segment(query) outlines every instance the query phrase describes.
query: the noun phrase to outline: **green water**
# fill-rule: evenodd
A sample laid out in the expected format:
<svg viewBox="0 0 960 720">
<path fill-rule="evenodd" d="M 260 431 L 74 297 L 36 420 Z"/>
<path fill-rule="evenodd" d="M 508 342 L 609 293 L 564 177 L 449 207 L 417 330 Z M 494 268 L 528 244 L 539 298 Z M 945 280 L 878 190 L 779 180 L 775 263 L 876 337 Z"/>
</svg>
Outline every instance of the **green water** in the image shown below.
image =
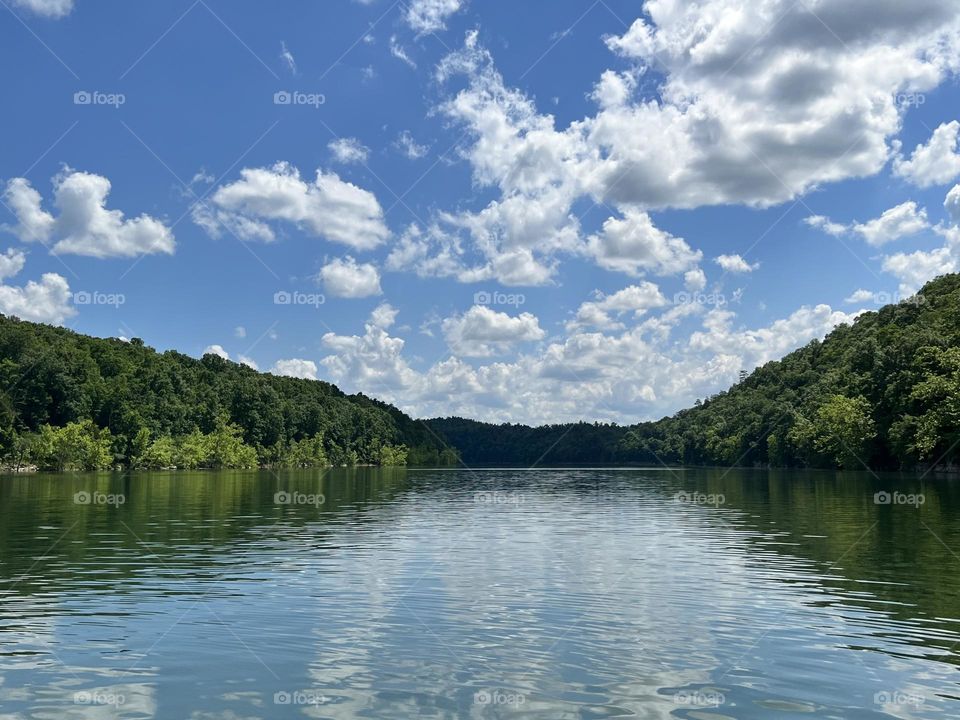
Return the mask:
<svg viewBox="0 0 960 720">
<path fill-rule="evenodd" d="M 947 718 L 960 716 L 960 555 L 960 482 L 863 474 L 684 470 L 368 470 L 328 472 L 25 476 L 0 478 L 0 718 L 479 718 L 492 717 L 581 718 Z"/>
</svg>

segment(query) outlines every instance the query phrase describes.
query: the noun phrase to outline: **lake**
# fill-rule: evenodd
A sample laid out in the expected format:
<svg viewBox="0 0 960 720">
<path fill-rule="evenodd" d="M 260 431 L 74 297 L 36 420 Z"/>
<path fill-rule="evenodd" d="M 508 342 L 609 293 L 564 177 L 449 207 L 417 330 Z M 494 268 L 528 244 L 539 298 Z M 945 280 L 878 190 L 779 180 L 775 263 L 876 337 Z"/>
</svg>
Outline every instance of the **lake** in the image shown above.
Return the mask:
<svg viewBox="0 0 960 720">
<path fill-rule="evenodd" d="M 960 718 L 960 483 L 913 476 L 875 476 L 859 473 L 638 469 L 453 470 L 341 469 L 328 471 L 45 475 L 0 478 L 0 718 L 498 718 Z"/>
</svg>

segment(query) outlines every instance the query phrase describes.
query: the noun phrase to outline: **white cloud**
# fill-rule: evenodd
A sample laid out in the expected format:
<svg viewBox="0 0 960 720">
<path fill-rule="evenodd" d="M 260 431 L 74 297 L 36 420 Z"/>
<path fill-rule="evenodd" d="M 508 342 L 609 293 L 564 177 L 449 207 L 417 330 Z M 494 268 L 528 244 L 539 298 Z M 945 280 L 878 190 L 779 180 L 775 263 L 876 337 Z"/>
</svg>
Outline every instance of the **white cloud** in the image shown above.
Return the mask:
<svg viewBox="0 0 960 720">
<path fill-rule="evenodd" d="M 278 359 L 269 372 L 276 375 L 296 378 L 317 380 L 317 364 L 310 360 L 300 359 Z"/>
<path fill-rule="evenodd" d="M 60 325 L 67 319 L 75 315 L 77 311 L 70 305 L 72 296 L 66 278 L 54 273 L 46 273 L 41 276 L 40 282 L 30 281 L 23 287 L 0 285 L 0 312 L 29 321 Z"/>
<path fill-rule="evenodd" d="M 953 121 L 940 125 L 933 133 L 927 144 L 917 145 L 909 160 L 899 157 L 894 161 L 894 172 L 920 187 L 946 184 L 960 176 L 960 153 L 958 153 L 958 132 L 960 132 L 960 122 Z"/>
<path fill-rule="evenodd" d="M 255 370 L 259 370 L 258 364 L 252 359 L 244 355 L 239 355 L 237 362 L 243 365 L 245 365 Z"/>
<path fill-rule="evenodd" d="M 804 222 L 810 226 L 819 229 L 832 236 L 837 237 L 844 235 L 849 231 L 848 226 L 843 224 L 834 222 L 825 216 L 819 215 L 814 215 L 805 218 Z"/>
<path fill-rule="evenodd" d="M 237 326 L 234 330 L 234 336 L 241 339 L 246 338 L 247 332 L 244 326 Z"/>
<path fill-rule="evenodd" d="M 195 207 L 194 220 L 216 237 L 224 225 L 243 239 L 275 240 L 274 231 L 265 221 L 285 221 L 294 224 L 304 232 L 361 250 L 371 249 L 383 243 L 389 235 L 380 204 L 372 193 L 343 180 L 335 173 L 318 170 L 313 183 L 302 180 L 298 170 L 288 163 L 280 162 L 269 168 L 246 168 L 241 171 L 241 179 L 221 187 L 205 202 Z"/>
<path fill-rule="evenodd" d="M 411 0 L 407 8 L 405 19 L 410 27 L 419 34 L 433 33 L 446 29 L 445 23 L 448 18 L 462 9 L 466 4 L 465 0 Z"/>
<path fill-rule="evenodd" d="M 282 40 L 281 45 L 281 51 L 280 56 L 282 60 L 291 74 L 296 75 L 297 71 L 297 65 L 294 57 Z"/>
<path fill-rule="evenodd" d="M 759 263 L 749 264 L 744 258 L 737 254 L 730 254 L 717 256 L 714 261 L 726 272 L 733 273 L 749 273 L 759 268 Z"/>
<path fill-rule="evenodd" d="M 861 235 L 870 245 L 879 246 L 920 232 L 929 227 L 926 210 L 918 208 L 916 202 L 908 201 L 886 211 L 878 218 L 872 220 L 862 224 L 856 224 L 852 227 L 853 231 Z"/>
<path fill-rule="evenodd" d="M 529 313 L 522 313 L 514 317 L 481 305 L 474 305 L 463 315 L 447 318 L 442 322 L 441 327 L 449 347 L 458 354 L 469 357 L 483 357 L 505 353 L 518 343 L 538 341 L 545 337 L 545 332 L 541 329 L 537 318 Z"/>
<path fill-rule="evenodd" d="M 955 185 L 948 193 L 945 199 L 944 206 L 952 220 L 956 224 L 960 224 L 960 185 Z"/>
<path fill-rule="evenodd" d="M 8 182 L 4 194 L 5 200 L 17 216 L 18 224 L 10 229 L 23 241 L 53 242 L 52 251 L 58 254 L 74 254 L 100 258 L 113 257 L 132 257 L 144 254 L 160 253 L 173 254 L 175 247 L 175 239 L 170 229 L 160 221 L 145 214 L 128 220 L 120 210 L 107 210 L 105 204 L 111 189 L 111 182 L 103 176 L 64 168 L 53 180 L 55 206 L 60 213 L 55 217 L 42 208 L 40 194 L 23 178 L 14 178 Z"/>
<path fill-rule="evenodd" d="M 609 296 L 597 292 L 597 299 L 580 305 L 573 320 L 567 323 L 567 329 L 572 331 L 581 328 L 592 327 L 603 330 L 621 329 L 625 326 L 617 319 L 625 313 L 631 312 L 634 317 L 638 318 L 652 308 L 662 307 L 668 303 L 656 284 L 645 281 L 636 285 L 629 286 Z"/>
<path fill-rule="evenodd" d="M 371 263 L 358 264 L 351 256 L 341 259 L 337 258 L 325 265 L 321 270 L 319 276 L 322 281 L 327 292 L 332 296 L 346 298 L 363 298 L 381 294 L 380 275 L 376 267 Z"/>
<path fill-rule="evenodd" d="M 351 392 L 362 391 L 376 395 L 419 417 L 455 414 L 492 421 L 539 423 L 584 419 L 629 422 L 663 416 L 728 386 L 743 369 L 749 370 L 823 335 L 839 323 L 852 321 L 854 315 L 833 311 L 827 306 L 803 307 L 786 318 L 757 329 L 737 328 L 734 313 L 718 310 L 706 312 L 703 306 L 690 303 L 670 307 L 617 335 L 575 330 L 565 338 L 537 347 L 535 353 L 520 352 L 514 359 L 474 365 L 455 355 L 418 372 L 404 358 L 404 340 L 390 336 L 386 328 L 371 321 L 362 336 L 325 335 L 324 342 L 333 353 L 321 361 L 333 381 Z M 671 341 L 670 332 L 681 319 L 703 314 L 703 329 L 686 341 Z M 497 326 L 500 320 L 481 327 Z M 633 309 L 638 303 L 624 303 Z"/>
<path fill-rule="evenodd" d="M 21 7 L 41 16 L 53 19 L 57 19 L 67 15 L 73 10 L 73 0 L 12 0 L 15 6 Z"/>
<path fill-rule="evenodd" d="M 217 356 L 225 360 L 230 360 L 229 353 L 221 346 L 217 344 L 213 344 L 206 347 L 203 351 L 202 355 L 212 354 Z"/>
<path fill-rule="evenodd" d="M 879 217 L 863 223 L 854 223 L 847 225 L 837 223 L 824 216 L 816 215 L 806 218 L 804 222 L 833 236 L 838 237 L 847 234 L 857 234 L 872 246 L 880 246 L 918 233 L 930 227 L 925 209 L 918 207 L 915 201 L 907 201 L 885 211 Z"/>
<path fill-rule="evenodd" d="M 414 160 L 420 159 L 426 156 L 429 151 L 429 146 L 418 144 L 408 130 L 404 130 L 399 135 L 394 144 L 400 151 L 405 156 L 409 159 Z"/>
<path fill-rule="evenodd" d="M 396 36 L 391 36 L 389 40 L 389 49 L 392 56 L 400 60 L 413 69 L 417 69 L 417 63 L 411 58 L 403 47 L 399 43 Z"/>
<path fill-rule="evenodd" d="M 703 270 L 698 268 L 688 271 L 684 275 L 684 280 L 685 288 L 690 291 L 700 291 L 704 289 L 707 283 L 706 276 Z"/>
<path fill-rule="evenodd" d="M 868 302 L 873 300 L 875 296 L 874 292 L 864 289 L 858 289 L 844 300 L 845 303 L 855 304 L 858 303 Z"/>
<path fill-rule="evenodd" d="M 25 253 L 18 249 L 10 248 L 0 255 L 0 282 L 18 274 L 25 265 L 26 257 Z"/>
<path fill-rule="evenodd" d="M 355 138 L 339 138 L 329 143 L 328 148 L 333 155 L 335 160 L 343 164 L 364 164 L 368 161 L 370 150 Z"/>
<path fill-rule="evenodd" d="M 691 249 L 683 239 L 675 237 L 655 226 L 647 213 L 631 208 L 625 208 L 623 218 L 609 218 L 604 222 L 602 232 L 590 237 L 587 242 L 587 251 L 595 260 L 600 267 L 636 276 L 649 272 L 659 275 L 669 275 L 685 272 L 702 259 L 702 253 Z"/>
</svg>

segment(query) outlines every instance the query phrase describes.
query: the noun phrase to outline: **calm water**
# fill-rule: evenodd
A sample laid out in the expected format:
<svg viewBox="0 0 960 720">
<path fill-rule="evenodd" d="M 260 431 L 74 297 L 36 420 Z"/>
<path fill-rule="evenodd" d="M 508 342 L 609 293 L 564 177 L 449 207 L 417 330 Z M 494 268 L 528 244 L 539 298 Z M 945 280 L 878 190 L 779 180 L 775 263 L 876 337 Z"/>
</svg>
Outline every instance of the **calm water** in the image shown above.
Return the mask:
<svg viewBox="0 0 960 720">
<path fill-rule="evenodd" d="M 623 470 L 360 471 L 281 473 L 231 473 L 0 478 L 0 718 L 463 718 L 508 717 L 567 718 L 948 718 L 960 716 L 960 483 L 853 474 Z M 899 491 L 890 504 L 876 504 L 875 492 Z"/>
</svg>

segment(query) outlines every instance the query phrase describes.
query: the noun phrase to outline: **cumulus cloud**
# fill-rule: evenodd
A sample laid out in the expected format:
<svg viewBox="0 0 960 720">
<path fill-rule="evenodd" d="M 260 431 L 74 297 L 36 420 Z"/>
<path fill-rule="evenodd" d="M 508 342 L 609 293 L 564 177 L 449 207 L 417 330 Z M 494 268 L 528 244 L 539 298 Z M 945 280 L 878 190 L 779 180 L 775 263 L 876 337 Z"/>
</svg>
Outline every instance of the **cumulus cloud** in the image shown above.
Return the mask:
<svg viewBox="0 0 960 720">
<path fill-rule="evenodd" d="M 853 304 L 871 301 L 875 298 L 875 293 L 869 290 L 863 289 L 858 289 L 851 294 L 851 295 L 844 299 L 845 303 Z"/>
<path fill-rule="evenodd" d="M 804 220 L 809 225 L 837 237 L 847 234 L 858 235 L 872 246 L 880 246 L 913 235 L 930 228 L 926 210 L 918 207 L 915 201 L 908 201 L 887 210 L 879 217 L 863 223 L 841 224 L 819 215 L 810 216 Z"/>
<path fill-rule="evenodd" d="M 403 130 L 398 136 L 394 144 L 397 149 L 405 156 L 409 159 L 414 160 L 420 159 L 426 156 L 430 149 L 428 145 L 424 145 L 417 143 L 409 131 Z"/>
<path fill-rule="evenodd" d="M 759 263 L 749 264 L 744 258 L 737 254 L 719 255 L 714 261 L 726 272 L 733 273 L 749 273 L 759 268 Z"/>
<path fill-rule="evenodd" d="M 349 298 L 363 298 L 381 294 L 380 275 L 376 267 L 371 263 L 358 264 L 351 256 L 342 259 L 338 258 L 326 264 L 321 270 L 319 275 L 328 294 L 336 297 Z"/>
<path fill-rule="evenodd" d="M 545 332 L 540 328 L 538 319 L 530 313 L 521 313 L 517 316 L 511 316 L 506 313 L 496 311 L 486 306 L 474 305 L 463 315 L 451 317 L 443 321 L 441 327 L 449 347 L 457 354 L 469 357 L 483 357 L 505 353 L 518 343 L 537 341 L 545 338 Z"/>
<path fill-rule="evenodd" d="M 894 172 L 920 187 L 947 184 L 960 176 L 960 153 L 958 153 L 958 132 L 960 132 L 960 122 L 952 121 L 941 125 L 933 132 L 929 141 L 916 147 L 909 159 L 898 157 L 894 163 Z"/>
<path fill-rule="evenodd" d="M 929 227 L 926 210 L 918 207 L 914 201 L 908 201 L 886 211 L 878 218 L 862 224 L 855 224 L 852 229 L 859 234 L 871 245 L 878 246 L 919 233 Z"/>
<path fill-rule="evenodd" d="M 337 162 L 344 164 L 366 164 L 371 150 L 355 138 L 339 138 L 329 143 L 328 148 Z"/>
<path fill-rule="evenodd" d="M 217 237 L 225 226 L 243 240 L 276 240 L 274 231 L 267 221 L 284 221 L 293 224 L 305 233 L 362 250 L 371 249 L 383 243 L 390 234 L 384 222 L 382 208 L 372 193 L 342 179 L 335 173 L 318 170 L 314 182 L 302 180 L 298 169 L 286 162 L 279 162 L 269 168 L 246 168 L 241 171 L 241 179 L 221 187 L 207 200 L 193 208 L 194 221 Z"/>
<path fill-rule="evenodd" d="M 411 0 L 407 7 L 405 18 L 408 25 L 419 34 L 434 33 L 446 29 L 445 22 L 449 17 L 458 12 L 466 5 L 466 0 Z"/>
<path fill-rule="evenodd" d="M 310 360 L 293 358 L 295 359 L 278 359 L 269 372 L 276 375 L 304 379 L 317 380 L 317 364 Z"/>
<path fill-rule="evenodd" d="M 237 362 L 250 368 L 254 370 L 259 370 L 258 364 L 252 359 L 244 355 L 239 355 Z"/>
<path fill-rule="evenodd" d="M 638 318 L 651 309 L 661 307 L 669 303 L 654 283 L 645 281 L 636 285 L 629 286 L 611 295 L 606 295 L 598 292 L 596 300 L 583 303 L 578 309 L 573 320 L 567 323 L 567 329 L 572 331 L 581 328 L 592 327 L 603 330 L 614 329 L 621 329 L 625 326 L 617 318 L 627 313 L 632 313 L 634 317 Z"/>
<path fill-rule="evenodd" d="M 21 271 L 25 264 L 26 256 L 23 251 L 14 248 L 10 248 L 0 255 L 0 282 L 16 275 Z"/>
<path fill-rule="evenodd" d="M 754 329 L 738 327 L 733 312 L 712 310 L 693 303 L 648 310 L 641 323 L 609 334 L 575 327 L 567 337 L 534 347 L 535 352 L 520 352 L 512 360 L 489 360 L 475 365 L 457 353 L 421 371 L 413 368 L 404 356 L 404 340 L 389 335 L 388 328 L 370 319 L 362 336 L 325 335 L 324 342 L 333 353 L 321 361 L 333 381 L 352 391 L 367 391 L 394 403 L 416 416 L 425 417 L 454 413 L 486 420 L 537 423 L 584 419 L 605 419 L 622 423 L 662 416 L 729 385 L 743 369 L 749 370 L 830 331 L 837 324 L 852 321 L 856 315 L 833 311 L 829 306 L 804 307 L 770 325 Z M 686 341 L 671 339 L 671 331 L 682 319 L 700 315 L 703 327 Z M 537 335 L 532 323 L 512 323 L 515 335 Z M 628 300 L 628 295 L 609 303 L 634 310 L 645 303 Z M 494 334 L 502 319 L 481 323 L 486 338 Z"/>
<path fill-rule="evenodd" d="M 230 360 L 229 354 L 221 345 L 213 344 L 206 347 L 203 351 L 202 355 L 213 354 L 225 360 Z"/>
<path fill-rule="evenodd" d="M 56 273 L 44 273 L 39 282 L 30 280 L 23 287 L 4 285 L 0 285 L 0 312 L 29 321 L 61 325 L 69 318 L 75 315 L 76 311 L 71 304 L 72 295 L 67 280 Z M 19 263 L 17 259 L 10 265 L 10 254 L 8 250 L 5 270 L 10 270 Z"/>
<path fill-rule="evenodd" d="M 452 253 L 461 266 L 495 276 L 496 256 L 522 249 L 537 262 L 531 280 L 540 283 L 559 253 L 587 253 L 599 262 L 610 262 L 599 233 L 584 242 L 572 207 L 583 199 L 614 207 L 612 222 L 627 222 L 653 210 L 727 204 L 767 207 L 789 200 L 827 183 L 877 174 L 891 158 L 890 141 L 899 133 L 905 107 L 896 97 L 904 92 L 928 92 L 956 70 L 960 43 L 960 8 L 951 0 L 926 0 L 908 9 L 897 0 L 820 0 L 814 13 L 803 3 L 781 0 L 745 4 L 736 0 L 705 0 L 695 3 L 652 0 L 625 34 L 607 39 L 610 51 L 632 65 L 628 70 L 609 69 L 598 77 L 592 96 L 597 111 L 562 126 L 528 95 L 507 85 L 475 31 L 468 34 L 464 46 L 442 60 L 436 73 L 443 89 L 459 84 L 439 110 L 469 134 L 462 155 L 470 163 L 475 184 L 498 193 L 484 209 L 453 213 L 438 220 L 443 232 L 458 235 L 458 241 L 426 249 Z M 513 219 L 512 205 L 523 208 L 531 215 L 524 223 Z"/>
<path fill-rule="evenodd" d="M 956 224 L 960 224 L 960 185 L 955 185 L 948 193 L 945 199 L 944 206 L 952 220 Z"/>
<path fill-rule="evenodd" d="M 648 272 L 659 275 L 669 275 L 685 272 L 701 260 L 703 253 L 691 249 L 683 239 L 677 238 L 656 227 L 647 213 L 631 208 L 626 208 L 623 218 L 609 218 L 605 221 L 601 232 L 590 237 L 587 242 L 587 251 L 595 260 L 600 267 L 636 276 Z"/>
<path fill-rule="evenodd" d="M 13 0 L 13 5 L 23 8 L 41 16 L 53 19 L 58 19 L 67 15 L 73 10 L 73 0 Z"/>
<path fill-rule="evenodd" d="M 14 178 L 7 183 L 3 198 L 17 218 L 17 225 L 8 229 L 24 242 L 37 241 L 46 244 L 53 243 L 52 252 L 59 254 L 75 254 L 99 258 L 116 257 L 132 257 L 144 254 L 161 253 L 172 254 L 176 246 L 172 231 L 162 222 L 146 214 L 130 219 L 125 218 L 122 211 L 106 209 L 106 202 L 111 189 L 110 181 L 102 176 L 66 168 L 53 179 L 54 205 L 59 213 L 55 216 L 43 209 L 41 196 L 25 178 Z"/>
</svg>

